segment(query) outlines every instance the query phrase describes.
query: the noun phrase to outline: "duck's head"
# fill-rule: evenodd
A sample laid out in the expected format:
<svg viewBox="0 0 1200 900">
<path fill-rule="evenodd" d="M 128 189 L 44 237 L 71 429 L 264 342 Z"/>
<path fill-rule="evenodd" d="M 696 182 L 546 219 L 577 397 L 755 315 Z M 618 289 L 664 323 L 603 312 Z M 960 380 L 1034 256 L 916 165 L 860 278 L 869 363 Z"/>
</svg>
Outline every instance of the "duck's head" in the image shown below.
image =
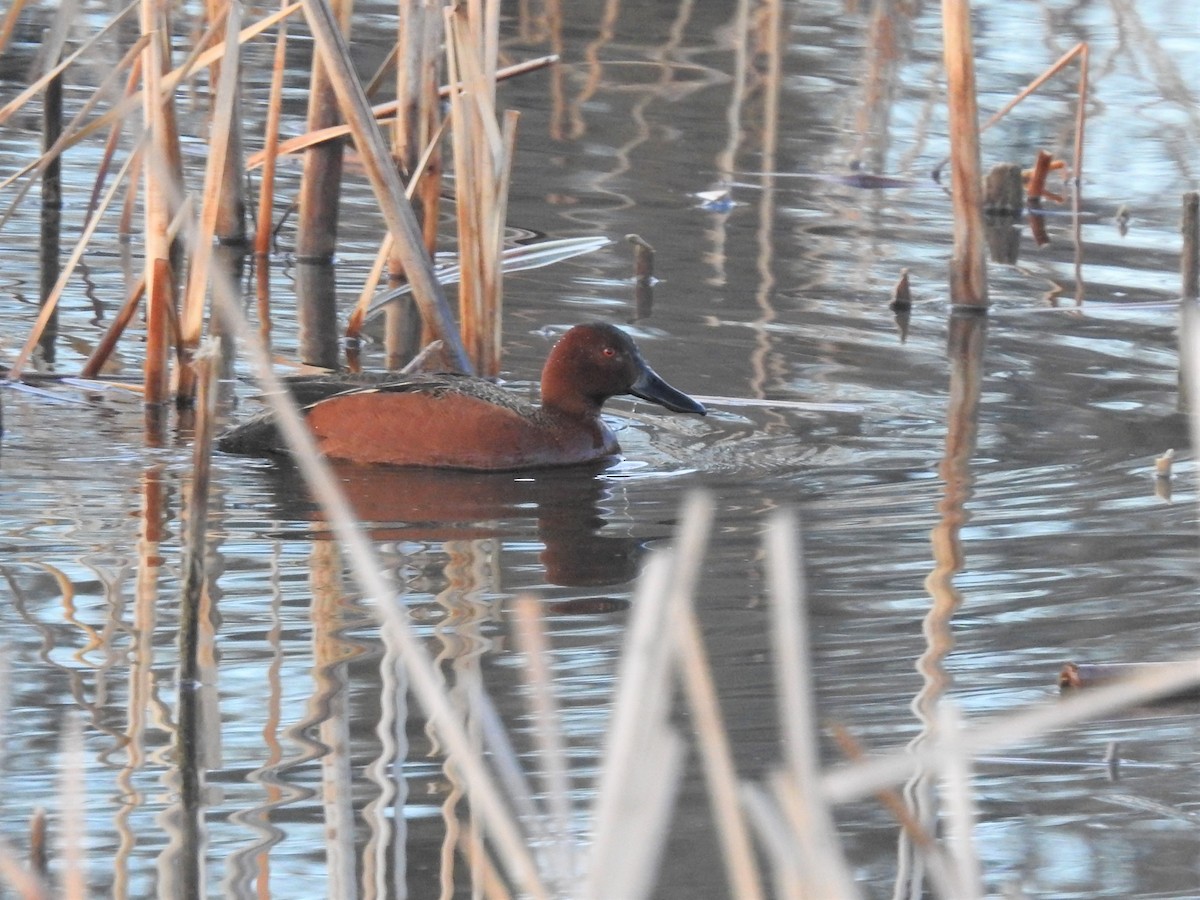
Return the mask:
<svg viewBox="0 0 1200 900">
<path fill-rule="evenodd" d="M 606 400 L 613 396 L 628 394 L 653 402 L 675 412 L 707 414 L 704 406 L 667 383 L 646 363 L 633 340 L 620 329 L 605 323 L 591 323 L 572 327 L 553 347 L 542 372 L 542 402 L 544 407 L 576 415 L 595 415 Z"/>
</svg>

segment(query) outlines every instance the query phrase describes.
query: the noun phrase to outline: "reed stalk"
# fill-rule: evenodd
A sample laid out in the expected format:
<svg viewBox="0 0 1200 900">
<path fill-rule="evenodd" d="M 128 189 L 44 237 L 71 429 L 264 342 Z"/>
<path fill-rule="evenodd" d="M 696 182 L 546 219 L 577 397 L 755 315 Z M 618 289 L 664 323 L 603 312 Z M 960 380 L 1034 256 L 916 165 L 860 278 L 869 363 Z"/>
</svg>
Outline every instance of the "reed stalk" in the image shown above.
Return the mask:
<svg viewBox="0 0 1200 900">
<path fill-rule="evenodd" d="M 948 113 L 951 148 L 952 200 L 954 216 L 953 234 L 954 246 L 950 269 L 950 297 L 952 303 L 983 308 L 988 304 L 987 292 L 984 225 L 982 215 L 982 197 L 979 134 L 969 0 L 942 0 L 944 57 L 947 75 Z"/>
<path fill-rule="evenodd" d="M 460 320 L 464 344 L 479 370 L 488 376 L 499 372 L 502 331 L 502 269 L 500 261 L 513 145 L 515 141 L 516 114 L 506 114 L 502 127 L 497 121 L 495 107 L 495 37 L 488 29 L 498 28 L 492 2 L 482 11 L 478 1 L 468 4 L 466 14 L 462 8 L 446 10 L 447 56 L 451 83 L 463 85 L 461 90 L 450 93 L 458 225 L 458 249 L 462 271 L 460 286 Z"/>
<path fill-rule="evenodd" d="M 246 211 L 240 77 L 240 45 L 237 40 L 239 29 L 226 27 L 226 54 L 210 66 L 210 82 L 217 85 L 212 127 L 208 143 L 211 149 L 219 135 L 224 169 L 219 181 L 220 189 L 214 235 L 223 245 L 242 245 L 246 240 Z M 212 26 L 216 28 L 223 17 L 241 19 L 241 0 L 208 0 L 207 7 Z M 221 98 L 227 79 L 222 73 L 228 68 L 234 68 L 232 99 Z M 222 104 L 228 104 L 232 112 L 226 117 Z"/>
<path fill-rule="evenodd" d="M 771 634 L 785 767 L 775 778 L 781 805 L 792 827 L 804 883 L 812 897 L 854 897 L 858 894 L 837 838 L 837 830 L 829 807 L 821 795 L 818 729 L 810 663 L 811 655 L 805 606 L 804 557 L 798 523 L 793 512 L 781 511 L 773 514 L 764 539 L 767 551 L 769 593 L 771 597 Z"/>
<path fill-rule="evenodd" d="M 674 583 L 670 603 L 669 633 L 674 634 L 674 652 L 683 688 L 694 724 L 704 767 L 712 815 L 717 828 L 731 896 L 746 900 L 763 897 L 762 885 L 746 819 L 739 798 L 740 790 L 727 730 L 724 723 L 708 657 L 693 602 L 699 566 L 682 570 L 680 578 Z M 683 524 L 675 540 L 682 556 L 687 559 L 702 560 L 713 520 L 713 501 L 710 495 L 696 492 L 686 498 L 680 519 Z"/>
<path fill-rule="evenodd" d="M 670 654 L 663 652 L 662 635 L 667 632 L 666 605 L 660 601 L 669 594 L 677 574 L 697 568 L 700 560 L 691 558 L 677 562 L 674 550 L 651 555 L 638 581 L 631 620 L 627 630 L 593 804 L 592 835 L 580 896 L 588 900 L 608 900 L 615 897 L 635 899 L 649 895 L 666 835 L 669 812 L 680 782 L 686 747 L 683 739 L 668 721 L 672 693 Z"/>
<path fill-rule="evenodd" d="M 1181 270 L 1181 297 L 1185 300 L 1194 300 L 1200 297 L 1200 192 L 1190 191 L 1183 195 L 1181 224 L 1182 246 L 1180 262 Z"/>
<path fill-rule="evenodd" d="M 373 118 L 360 84 L 355 76 L 344 39 L 325 0 L 303 0 L 303 7 L 322 59 L 326 65 L 343 114 L 351 128 L 360 157 L 396 244 L 424 321 L 444 344 L 444 351 L 452 365 L 469 372 L 471 367 L 422 240 L 421 232 L 385 142 Z"/>
<path fill-rule="evenodd" d="M 163 76 L 170 71 L 170 55 L 168 13 L 164 0 L 142 0 L 140 10 L 141 32 L 153 35 L 145 50 L 142 69 L 145 87 L 143 91 L 143 111 L 146 130 L 150 136 L 144 163 L 144 220 L 147 306 L 145 358 L 144 362 L 145 404 L 149 407 L 163 406 L 169 396 L 168 369 L 169 321 L 176 307 L 176 249 L 167 235 L 172 212 L 170 198 L 180 197 L 182 169 L 172 95 L 163 90 Z"/>
<path fill-rule="evenodd" d="M 56 157 L 43 169 L 42 180 L 39 253 L 40 303 L 44 306 L 49 300 L 59 276 L 62 206 L 61 159 Z M 47 84 L 43 110 L 43 151 L 47 150 L 56 143 L 62 133 L 62 79 L 60 75 Z M 39 342 L 43 360 L 48 363 L 54 363 L 57 337 L 57 312 L 53 311 L 47 320 Z"/>
<path fill-rule="evenodd" d="M 265 267 L 271 244 L 276 166 L 280 136 L 279 131 L 282 114 L 282 96 L 288 37 L 287 18 L 281 18 L 275 44 L 271 83 L 267 100 L 267 116 L 264 132 L 263 169 L 260 183 L 257 227 L 254 242 L 254 250 L 259 259 L 259 266 Z M 265 320 L 269 335 L 269 308 L 267 306 Z M 281 8 L 287 8 L 287 0 L 281 0 Z"/>
<path fill-rule="evenodd" d="M 202 202 L 196 240 L 190 250 L 190 262 L 180 321 L 183 365 L 176 368 L 176 402 L 182 406 L 192 403 L 198 371 L 189 364 L 200 343 L 204 329 L 205 303 L 209 284 L 213 245 L 219 229 L 228 226 L 230 196 L 225 183 L 232 173 L 240 183 L 240 158 L 235 155 L 240 146 L 236 123 L 239 91 L 240 47 L 236 39 L 241 27 L 241 3 L 234 1 L 225 6 L 225 43 L 227 53 L 220 67 L 212 113 L 211 133 L 209 137 Z M 232 155 L 236 164 L 233 169 L 227 164 Z"/>
</svg>

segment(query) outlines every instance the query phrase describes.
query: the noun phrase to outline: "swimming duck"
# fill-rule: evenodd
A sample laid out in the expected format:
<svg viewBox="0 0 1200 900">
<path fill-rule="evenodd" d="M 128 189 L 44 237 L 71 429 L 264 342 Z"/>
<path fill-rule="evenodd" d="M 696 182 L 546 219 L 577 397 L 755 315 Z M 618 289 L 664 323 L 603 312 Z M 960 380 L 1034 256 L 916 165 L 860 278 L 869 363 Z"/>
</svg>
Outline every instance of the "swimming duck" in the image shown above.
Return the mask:
<svg viewBox="0 0 1200 900">
<path fill-rule="evenodd" d="M 602 322 L 573 326 L 553 347 L 541 374 L 541 406 L 532 405 L 511 392 L 479 378 L 457 374 L 384 376 L 368 381 L 352 376 L 301 376 L 288 382 L 325 456 L 357 462 L 467 470 L 513 470 L 573 465 L 601 459 L 621 452 L 616 437 L 599 415 L 606 399 L 626 393 L 658 404 L 672 411 L 705 415 L 705 406 L 669 385 L 647 365 L 633 340 L 619 328 Z M 219 439 L 218 448 L 229 452 L 254 454 L 287 452 L 269 414 L 263 414 L 232 429 Z"/>
</svg>

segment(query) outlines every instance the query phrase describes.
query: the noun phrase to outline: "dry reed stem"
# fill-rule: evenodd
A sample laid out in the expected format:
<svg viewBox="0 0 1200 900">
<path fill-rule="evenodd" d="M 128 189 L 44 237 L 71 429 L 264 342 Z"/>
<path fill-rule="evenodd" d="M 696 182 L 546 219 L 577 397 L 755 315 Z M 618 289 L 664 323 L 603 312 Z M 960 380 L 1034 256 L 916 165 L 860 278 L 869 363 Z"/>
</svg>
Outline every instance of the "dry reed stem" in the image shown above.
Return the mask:
<svg viewBox="0 0 1200 900">
<path fill-rule="evenodd" d="M 969 0 L 942 0 L 944 56 L 947 78 L 949 132 L 951 144 L 951 165 L 954 247 L 951 261 L 950 294 L 952 303 L 987 308 L 987 292 L 984 225 L 982 214 L 982 197 L 979 137 Z"/>
<path fill-rule="evenodd" d="M 780 778 L 788 784 L 786 795 L 795 801 L 782 805 L 793 827 L 805 884 L 815 897 L 852 897 L 858 894 L 843 856 L 831 812 L 821 796 L 820 783 L 819 728 L 816 716 L 811 670 L 804 576 L 804 557 L 798 520 L 793 512 L 782 509 L 772 515 L 764 539 L 767 556 L 767 580 L 771 602 L 771 632 L 775 678 L 778 691 L 779 715 L 786 767 Z"/>
<path fill-rule="evenodd" d="M 51 80 L 58 76 L 79 58 L 98 43 L 109 31 L 113 29 L 132 11 L 138 8 L 140 0 L 136 0 L 113 18 L 99 31 L 72 53 L 63 59 L 56 65 L 45 72 L 12 100 L 0 108 L 0 126 L 33 97 L 40 93 Z"/>
<path fill-rule="evenodd" d="M 648 892 L 665 836 L 666 817 L 681 775 L 685 748 L 683 740 L 667 722 L 671 699 L 670 654 L 663 641 L 666 625 L 664 597 L 669 595 L 678 568 L 697 567 L 699 560 L 691 559 L 677 567 L 674 549 L 651 554 L 638 581 L 625 639 L 593 803 L 593 834 L 580 895 L 588 900 L 609 900 L 618 897 L 634 900 Z"/>
<path fill-rule="evenodd" d="M 269 254 L 273 229 L 273 215 L 275 177 L 280 135 L 279 130 L 282 117 L 282 92 L 285 73 L 288 27 L 287 18 L 281 18 L 277 35 L 273 60 L 272 78 L 267 100 L 267 117 L 264 130 L 263 169 L 260 186 L 257 229 L 254 242 L 255 254 L 264 258 Z M 287 6 L 286 0 L 281 0 L 281 8 Z"/>
<path fill-rule="evenodd" d="M 551 651 L 542 620 L 540 602 L 532 596 L 521 596 L 514 605 L 518 646 L 524 657 L 525 681 L 530 690 L 529 705 L 536 726 L 534 730 L 544 775 L 543 786 L 550 815 L 551 869 L 549 881 L 561 892 L 568 891 L 576 868 L 571 822 L 570 783 L 562 723 L 554 693 L 553 673 L 548 663 Z"/>
<path fill-rule="evenodd" d="M 493 375 L 499 372 L 500 323 L 502 280 L 499 249 L 503 236 L 504 208 L 507 195 L 508 152 L 515 140 L 515 116 L 506 117 L 503 132 L 497 122 L 494 104 L 495 76 L 488 68 L 487 46 L 477 2 L 467 16 L 452 8 L 446 8 L 447 54 L 451 83 L 461 83 L 464 90 L 451 93 L 451 108 L 459 237 L 458 246 L 462 275 L 460 283 L 460 320 L 465 346 L 482 374 Z"/>
<path fill-rule="evenodd" d="M 1086 53 L 1087 44 L 1081 42 L 1065 53 L 1054 63 L 1017 94 L 1004 106 L 990 117 L 979 128 L 981 133 L 988 130 L 1020 103 L 1066 66 L 1072 60 L 1078 55 Z"/>
<path fill-rule="evenodd" d="M 739 800 L 740 789 L 731 748 L 693 600 L 698 571 L 698 566 L 683 570 L 682 577 L 676 580 L 670 598 L 668 633 L 674 636 L 674 651 L 683 688 L 690 708 L 703 762 L 713 819 L 717 827 L 731 895 L 746 900 L 763 897 L 761 881 L 747 824 Z M 683 524 L 676 539 L 682 559 L 703 560 L 714 513 L 713 499 L 708 493 L 694 492 L 686 498 L 680 519 Z"/>
<path fill-rule="evenodd" d="M 343 114 L 351 128 L 359 154 L 389 227 L 396 240 L 397 252 L 413 287 L 413 294 L 426 325 L 445 343 L 444 349 L 452 364 L 467 372 L 472 370 L 423 243 L 422 234 L 384 140 L 375 122 L 352 67 L 345 41 L 325 0 L 303 0 L 303 6 L 319 52 L 328 71 Z"/>
<path fill-rule="evenodd" d="M 790 838 L 790 826 L 782 814 L 775 800 L 760 786 L 747 782 L 742 785 L 742 801 L 766 859 L 774 888 L 774 896 L 780 900 L 804 900 L 802 881 L 794 845 Z"/>
<path fill-rule="evenodd" d="M 351 135 L 350 125 L 338 125 L 290 138 L 280 143 L 276 151 L 279 156 L 295 154 L 317 144 Z M 556 63 L 559 59 L 557 55 L 549 55 L 509 66 L 498 71 L 496 77 L 497 81 L 502 81 L 512 77 L 541 69 Z M 381 125 L 391 124 L 398 107 L 398 101 L 390 101 L 372 107 L 371 112 Z M 249 156 L 246 163 L 247 170 L 252 170 L 262 165 L 265 157 L 265 151 L 259 151 Z M 462 85 L 448 85 L 439 87 L 439 96 L 448 99 L 456 89 L 461 89 Z"/>
<path fill-rule="evenodd" d="M 1197 398 L 1200 398 L 1200 310 L 1194 300 L 1188 299 L 1181 304 L 1180 360 L 1181 366 L 1181 405 L 1186 405 L 1188 409 L 1189 430 L 1193 448 L 1200 447 L 1200 415 L 1197 411 Z M 1200 493 L 1197 500 L 1200 505 Z"/>
<path fill-rule="evenodd" d="M 180 320 L 182 353 L 185 364 L 177 368 L 176 402 L 189 403 L 195 390 L 196 371 L 186 364 L 199 346 L 203 334 L 205 306 L 214 241 L 222 210 L 226 164 L 234 128 L 240 67 L 239 45 L 235 39 L 240 30 L 241 3 L 231 2 L 225 8 L 226 45 L 229 53 L 223 58 L 217 83 L 208 145 L 202 201 L 196 239 L 191 252 Z"/>
<path fill-rule="evenodd" d="M 82 256 L 99 222 L 99 216 L 95 216 L 84 228 L 80 237 L 63 267 L 52 292 L 40 310 L 39 315 L 25 344 L 18 353 L 11 366 L 7 375 L 8 380 L 13 381 L 19 379 L 35 348 L 47 323 L 57 306 L 58 301 L 71 278 L 75 268 Z M 106 209 L 129 170 L 137 154 L 133 154 L 127 159 L 112 187 L 108 191 L 100 207 L 101 212 Z"/>
</svg>

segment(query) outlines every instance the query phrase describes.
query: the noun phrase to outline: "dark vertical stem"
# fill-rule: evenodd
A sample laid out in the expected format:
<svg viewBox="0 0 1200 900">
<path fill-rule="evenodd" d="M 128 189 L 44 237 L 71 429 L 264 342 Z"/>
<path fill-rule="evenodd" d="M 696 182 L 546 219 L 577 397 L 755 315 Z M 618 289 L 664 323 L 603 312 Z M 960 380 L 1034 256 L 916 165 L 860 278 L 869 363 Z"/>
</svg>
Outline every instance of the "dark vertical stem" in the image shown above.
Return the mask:
<svg viewBox="0 0 1200 900">
<path fill-rule="evenodd" d="M 344 143 L 339 139 L 324 142 L 305 151 L 302 179 L 299 196 L 299 221 L 296 250 L 298 260 L 329 263 L 335 255 Z M 331 84 L 327 68 L 319 55 L 314 53 L 309 95 L 308 131 L 314 131 L 339 124 L 341 120 L 337 99 Z M 332 13 L 344 35 L 348 32 L 351 0 L 331 0 Z"/>
<path fill-rule="evenodd" d="M 295 287 L 299 312 L 299 352 L 303 364 L 334 369 L 339 366 L 339 348 L 336 306 L 336 274 L 332 262 L 298 261 L 295 266 Z"/>
<path fill-rule="evenodd" d="M 1193 191 L 1183 194 L 1183 209 L 1181 226 L 1183 241 L 1181 260 L 1182 295 L 1185 300 L 1200 298 L 1200 193 Z"/>
<path fill-rule="evenodd" d="M 205 587 L 205 568 L 208 498 L 214 430 L 213 421 L 215 410 L 214 389 L 217 371 L 216 361 L 207 355 L 196 358 L 194 363 L 198 384 L 195 430 L 193 440 L 193 471 L 183 543 L 185 556 L 182 588 L 179 637 L 180 645 L 180 675 L 181 691 L 194 689 L 200 679 L 198 654 L 199 644 L 200 618 Z"/>
<path fill-rule="evenodd" d="M 60 274 L 60 244 L 62 203 L 61 184 L 61 155 L 53 154 L 43 173 L 41 198 L 40 295 L 42 305 L 49 300 Z M 52 79 L 46 86 L 43 117 L 43 150 L 48 151 L 58 140 L 62 131 L 62 75 Z M 56 356 L 57 324 L 58 313 L 56 309 L 47 321 L 39 341 L 43 359 L 52 363 Z"/>
</svg>

